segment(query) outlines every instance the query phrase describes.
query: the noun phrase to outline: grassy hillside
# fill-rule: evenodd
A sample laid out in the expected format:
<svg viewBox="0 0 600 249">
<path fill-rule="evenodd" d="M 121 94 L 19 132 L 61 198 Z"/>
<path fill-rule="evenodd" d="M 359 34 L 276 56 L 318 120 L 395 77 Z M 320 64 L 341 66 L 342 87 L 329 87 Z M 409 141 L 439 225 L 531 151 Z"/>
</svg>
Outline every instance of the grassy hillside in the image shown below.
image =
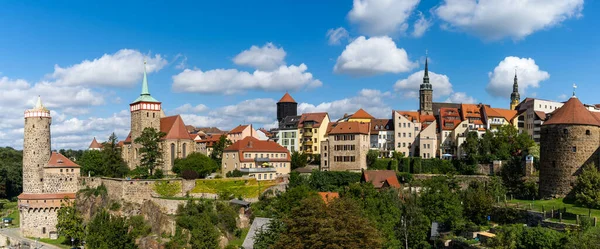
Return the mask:
<svg viewBox="0 0 600 249">
<path fill-rule="evenodd" d="M 210 193 L 215 194 L 228 193 L 232 194 L 236 197 L 251 198 L 256 198 L 269 187 L 276 185 L 276 181 L 258 181 L 254 179 L 230 178 L 224 179 L 216 179 L 196 180 L 196 184 L 195 188 L 190 192 L 195 193 Z"/>
</svg>

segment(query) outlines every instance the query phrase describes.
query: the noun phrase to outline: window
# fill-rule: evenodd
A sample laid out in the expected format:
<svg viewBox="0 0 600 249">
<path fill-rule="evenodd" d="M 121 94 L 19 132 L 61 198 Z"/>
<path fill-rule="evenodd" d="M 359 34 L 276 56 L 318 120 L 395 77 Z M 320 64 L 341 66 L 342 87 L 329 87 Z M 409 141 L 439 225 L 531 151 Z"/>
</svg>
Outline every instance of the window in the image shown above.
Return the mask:
<svg viewBox="0 0 600 249">
<path fill-rule="evenodd" d="M 567 129 L 563 129 L 563 133 L 566 134 L 568 134 L 568 130 Z"/>
<path fill-rule="evenodd" d="M 405 134 L 404 132 L 402 137 L 406 137 L 406 132 Z"/>
<path fill-rule="evenodd" d="M 185 158 L 186 156 L 186 145 L 188 144 L 184 143 L 182 146 L 182 157 Z"/>
<path fill-rule="evenodd" d="M 572 148 L 572 152 L 577 152 L 577 150 L 576 146 L 573 146 Z"/>
<path fill-rule="evenodd" d="M 408 137 L 410 138 L 411 137 L 411 133 L 408 133 Z"/>
<path fill-rule="evenodd" d="M 258 180 L 261 180 L 262 175 L 260 174 L 258 174 Z"/>
<path fill-rule="evenodd" d="M 61 174 L 63 171 L 63 169 L 60 169 Z"/>
<path fill-rule="evenodd" d="M 406 147 L 406 143 L 402 143 L 402 147 Z"/>
<path fill-rule="evenodd" d="M 590 130 L 586 130 L 586 135 L 591 135 L 591 134 Z"/>
</svg>

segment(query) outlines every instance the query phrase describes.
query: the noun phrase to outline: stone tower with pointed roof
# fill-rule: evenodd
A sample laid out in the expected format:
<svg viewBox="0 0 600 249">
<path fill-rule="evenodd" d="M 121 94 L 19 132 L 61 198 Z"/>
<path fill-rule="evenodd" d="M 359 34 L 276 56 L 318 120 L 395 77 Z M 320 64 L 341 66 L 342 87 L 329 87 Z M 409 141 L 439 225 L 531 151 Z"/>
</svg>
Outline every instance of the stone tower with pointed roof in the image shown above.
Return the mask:
<svg viewBox="0 0 600 249">
<path fill-rule="evenodd" d="M 513 86 L 513 90 L 511 94 L 510 109 L 511 110 L 515 110 L 517 106 L 520 102 L 520 97 L 518 85 L 518 80 L 516 70 L 515 73 Z"/>
<path fill-rule="evenodd" d="M 34 108 L 25 111 L 24 143 L 23 146 L 23 191 L 26 193 L 34 193 L 36 194 L 43 193 L 43 169 L 45 165 L 49 160 L 51 155 L 50 139 L 51 139 L 50 131 L 51 119 L 50 111 L 43 106 L 41 99 L 42 98 L 38 96 L 37 102 Z"/>
<path fill-rule="evenodd" d="M 570 193 L 578 175 L 581 173 L 581 169 L 585 164 L 594 163 L 597 167 L 599 158 L 598 150 L 600 146 L 600 122 L 596 115 L 586 109 L 577 97 L 573 96 L 560 108 L 553 112 L 551 116 L 541 127 L 540 152 L 539 193 L 542 198 L 549 198 L 564 197 Z"/>
<path fill-rule="evenodd" d="M 39 96 L 35 108 L 25 111 L 23 154 L 23 192 L 18 197 L 18 203 L 20 214 L 20 228 L 22 236 L 27 237 L 49 238 L 57 234 L 56 228 L 57 222 L 57 212 L 65 200 L 73 200 L 78 189 L 79 166 L 61 154 L 51 151 L 51 135 L 50 128 L 52 119 L 49 110 L 44 107 Z"/>
<path fill-rule="evenodd" d="M 290 94 L 286 92 L 282 98 L 278 101 L 277 106 L 277 118 L 279 124 L 285 117 L 292 116 L 297 116 L 297 102 L 292 98 Z"/>
<path fill-rule="evenodd" d="M 152 97 L 149 91 L 146 69 L 146 62 L 144 62 L 144 71 L 142 85 L 142 90 L 140 96 L 130 104 L 131 120 L 130 119 L 131 125 L 130 136 L 131 144 L 129 144 L 131 153 L 126 153 L 128 158 L 125 159 L 131 169 L 135 168 L 140 163 L 140 154 L 139 150 L 141 146 L 135 143 L 135 139 L 142 135 L 142 131 L 146 128 L 153 128 L 157 131 L 160 131 L 161 107 L 161 102 Z"/>
<path fill-rule="evenodd" d="M 423 81 L 421 85 L 420 84 L 419 96 L 420 104 L 419 108 L 421 116 L 422 115 L 433 115 L 433 104 L 432 95 L 433 91 L 432 86 L 429 81 L 428 70 L 428 58 L 426 57 L 425 67 Z"/>
</svg>

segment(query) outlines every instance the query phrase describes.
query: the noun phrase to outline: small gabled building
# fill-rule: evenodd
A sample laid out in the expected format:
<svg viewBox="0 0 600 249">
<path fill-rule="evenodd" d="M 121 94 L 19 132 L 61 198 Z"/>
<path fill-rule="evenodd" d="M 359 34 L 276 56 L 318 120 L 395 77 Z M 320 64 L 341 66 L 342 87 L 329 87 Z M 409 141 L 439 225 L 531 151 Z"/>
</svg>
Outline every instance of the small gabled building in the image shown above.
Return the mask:
<svg viewBox="0 0 600 249">
<path fill-rule="evenodd" d="M 88 147 L 88 150 L 101 150 L 103 146 L 101 145 L 103 144 L 98 143 L 95 137 L 94 137 L 91 143 Z"/>
<path fill-rule="evenodd" d="M 371 119 L 370 144 L 371 150 L 376 150 L 380 152 L 380 157 L 391 157 L 391 152 L 395 150 L 394 141 L 394 125 L 392 119 Z"/>
<path fill-rule="evenodd" d="M 245 174 L 258 180 L 273 180 L 280 176 L 289 174 L 291 170 L 291 155 L 287 149 L 272 141 L 265 141 L 249 136 L 236 142 L 224 149 L 222 160 L 222 173 L 224 176 L 230 171 L 238 170 Z"/>
<path fill-rule="evenodd" d="M 252 127 L 252 125 L 239 125 L 227 133 L 227 139 L 228 139 L 233 143 L 234 143 L 243 139 L 250 136 L 251 137 L 259 138 L 257 132 Z"/>
<path fill-rule="evenodd" d="M 328 134 L 328 139 L 321 142 L 321 170 L 326 171 L 348 171 L 359 172 L 367 168 L 366 162 L 366 158 L 370 145 L 370 123 L 352 122 L 340 122 L 333 125 Z"/>
<path fill-rule="evenodd" d="M 328 113 L 322 112 L 317 113 L 306 113 L 302 114 L 298 123 L 298 127 L 300 138 L 300 144 L 303 153 L 311 155 L 314 154 L 321 154 L 319 143 L 325 139 L 326 129 L 330 121 Z"/>
<path fill-rule="evenodd" d="M 371 182 L 376 189 L 389 188 L 394 188 L 398 189 L 402 187 L 401 186 L 397 178 L 395 170 L 363 170 L 361 178 L 361 182 Z"/>
</svg>

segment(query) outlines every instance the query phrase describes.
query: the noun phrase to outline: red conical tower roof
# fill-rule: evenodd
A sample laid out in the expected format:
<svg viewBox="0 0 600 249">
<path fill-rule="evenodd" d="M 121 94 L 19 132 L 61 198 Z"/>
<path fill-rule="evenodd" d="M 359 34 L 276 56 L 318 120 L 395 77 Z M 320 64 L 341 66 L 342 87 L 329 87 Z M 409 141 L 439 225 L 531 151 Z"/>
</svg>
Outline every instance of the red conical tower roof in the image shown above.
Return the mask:
<svg viewBox="0 0 600 249">
<path fill-rule="evenodd" d="M 286 92 L 284 96 L 280 99 L 278 103 L 297 103 L 291 96 L 290 94 Z"/>
<path fill-rule="evenodd" d="M 568 124 L 587 125 L 600 126 L 600 121 L 579 101 L 577 97 L 573 96 L 560 108 L 555 111 L 547 121 L 543 123 L 543 125 L 560 124 Z"/>
<path fill-rule="evenodd" d="M 97 141 L 94 136 L 93 140 L 89 146 L 90 149 L 101 149 L 102 147 L 103 146 L 99 143 Z"/>
</svg>

